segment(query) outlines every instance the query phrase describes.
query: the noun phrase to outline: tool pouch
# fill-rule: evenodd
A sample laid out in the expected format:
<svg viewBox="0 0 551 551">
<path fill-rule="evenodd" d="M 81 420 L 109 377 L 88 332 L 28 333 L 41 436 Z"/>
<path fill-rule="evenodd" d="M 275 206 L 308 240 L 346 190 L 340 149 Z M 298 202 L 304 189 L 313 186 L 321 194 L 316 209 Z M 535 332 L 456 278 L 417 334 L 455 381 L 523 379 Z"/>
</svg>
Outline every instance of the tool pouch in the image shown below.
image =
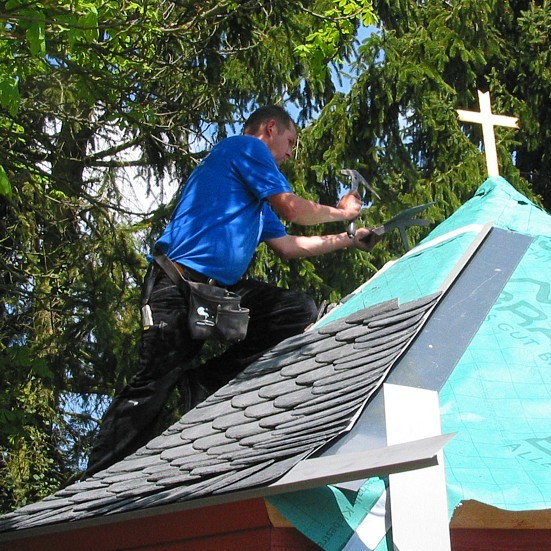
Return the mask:
<svg viewBox="0 0 551 551">
<path fill-rule="evenodd" d="M 189 306 L 188 323 L 191 334 L 194 339 L 203 340 L 211 339 L 229 341 L 239 341 L 246 337 L 249 318 L 249 310 L 240 306 L 240 296 L 223 288 L 186 280 L 189 290 Z"/>
</svg>

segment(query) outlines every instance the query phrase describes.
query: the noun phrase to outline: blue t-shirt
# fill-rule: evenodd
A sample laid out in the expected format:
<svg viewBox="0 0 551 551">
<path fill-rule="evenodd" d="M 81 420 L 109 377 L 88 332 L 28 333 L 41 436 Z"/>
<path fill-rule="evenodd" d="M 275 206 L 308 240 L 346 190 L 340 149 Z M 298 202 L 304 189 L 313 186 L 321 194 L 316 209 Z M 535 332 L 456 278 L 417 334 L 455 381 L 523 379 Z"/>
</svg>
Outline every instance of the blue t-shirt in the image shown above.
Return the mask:
<svg viewBox="0 0 551 551">
<path fill-rule="evenodd" d="M 155 246 L 171 259 L 227 285 L 237 282 L 243 275 L 252 259 L 255 249 L 261 241 L 286 235 L 285 228 L 267 202 L 267 198 L 275 194 L 291 191 L 289 184 L 277 166 L 269 149 L 261 140 L 250 136 L 233 136 L 218 143 L 204 160 L 190 175 L 170 221 Z"/>
</svg>

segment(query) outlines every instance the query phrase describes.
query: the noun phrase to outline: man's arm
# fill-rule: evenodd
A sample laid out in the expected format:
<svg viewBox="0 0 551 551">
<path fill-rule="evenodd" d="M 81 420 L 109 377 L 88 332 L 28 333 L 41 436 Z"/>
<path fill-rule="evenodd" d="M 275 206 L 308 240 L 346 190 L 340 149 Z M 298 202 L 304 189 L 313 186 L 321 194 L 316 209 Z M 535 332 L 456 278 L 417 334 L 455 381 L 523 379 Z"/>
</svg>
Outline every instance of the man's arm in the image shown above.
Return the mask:
<svg viewBox="0 0 551 551">
<path fill-rule="evenodd" d="M 361 207 L 361 200 L 357 190 L 344 196 L 336 207 L 321 204 L 305 199 L 290 192 L 281 193 L 270 196 L 268 200 L 274 211 L 282 218 L 287 221 L 301 225 L 310 225 L 333 222 L 353 220 L 359 215 Z"/>
<path fill-rule="evenodd" d="M 348 237 L 346 232 L 332 235 L 312 236 L 302 236 L 286 235 L 282 237 L 265 240 L 267 244 L 280 257 L 286 259 L 300 258 L 314 256 L 352 247 L 365 251 L 369 251 L 380 239 L 380 237 L 367 228 L 359 228 L 353 238 Z"/>
</svg>

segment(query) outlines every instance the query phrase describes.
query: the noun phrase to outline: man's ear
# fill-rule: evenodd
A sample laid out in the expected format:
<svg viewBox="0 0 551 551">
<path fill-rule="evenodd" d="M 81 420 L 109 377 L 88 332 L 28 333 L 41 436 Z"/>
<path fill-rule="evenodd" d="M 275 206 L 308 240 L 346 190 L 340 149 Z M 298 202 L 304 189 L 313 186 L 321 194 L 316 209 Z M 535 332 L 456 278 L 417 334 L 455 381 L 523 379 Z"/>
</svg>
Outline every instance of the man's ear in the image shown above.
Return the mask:
<svg viewBox="0 0 551 551">
<path fill-rule="evenodd" d="M 271 119 L 266 122 L 266 132 L 268 136 L 271 136 L 275 133 L 273 132 L 277 133 L 278 128 L 277 127 L 277 123 L 275 119 Z"/>
</svg>

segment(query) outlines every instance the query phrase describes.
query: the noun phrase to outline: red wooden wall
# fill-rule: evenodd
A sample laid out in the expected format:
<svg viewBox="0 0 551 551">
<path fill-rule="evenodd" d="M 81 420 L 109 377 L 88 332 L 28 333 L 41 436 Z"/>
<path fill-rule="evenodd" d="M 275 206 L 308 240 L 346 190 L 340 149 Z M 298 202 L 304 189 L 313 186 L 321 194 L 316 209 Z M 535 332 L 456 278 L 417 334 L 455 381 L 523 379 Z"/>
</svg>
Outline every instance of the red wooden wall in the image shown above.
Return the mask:
<svg viewBox="0 0 551 551">
<path fill-rule="evenodd" d="M 4 542 L 0 541 L 0 550 L 19 551 L 124 551 L 128 550 L 153 551 L 319 551 L 319 547 L 295 529 L 288 527 L 275 527 L 271 524 L 263 498 L 177 512 L 105 524 L 82 527 L 68 523 L 62 526 L 58 532 Z"/>
</svg>

